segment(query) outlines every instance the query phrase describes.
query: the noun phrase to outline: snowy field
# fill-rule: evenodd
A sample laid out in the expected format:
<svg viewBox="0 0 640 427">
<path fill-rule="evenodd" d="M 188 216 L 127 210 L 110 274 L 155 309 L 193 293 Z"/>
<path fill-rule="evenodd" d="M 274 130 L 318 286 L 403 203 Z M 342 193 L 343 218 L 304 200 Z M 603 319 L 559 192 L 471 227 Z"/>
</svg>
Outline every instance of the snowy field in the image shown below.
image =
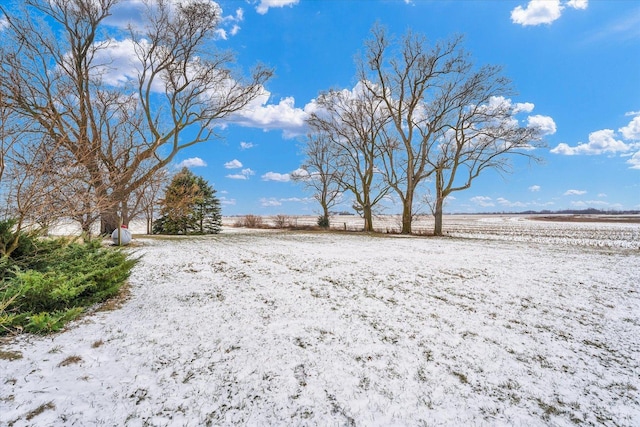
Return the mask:
<svg viewBox="0 0 640 427">
<path fill-rule="evenodd" d="M 219 236 L 195 238 L 137 238 L 135 250 L 143 258 L 130 279 L 130 297 L 119 310 L 99 311 L 72 325 L 67 331 L 50 337 L 22 336 L 0 345 L 0 425 L 126 425 L 130 426 L 273 425 L 354 425 L 377 426 L 460 425 L 640 425 L 640 224 L 550 223 L 503 217 L 477 218 L 454 233 L 454 222 L 444 223 L 450 237 L 434 238 L 225 228 Z"/>
</svg>

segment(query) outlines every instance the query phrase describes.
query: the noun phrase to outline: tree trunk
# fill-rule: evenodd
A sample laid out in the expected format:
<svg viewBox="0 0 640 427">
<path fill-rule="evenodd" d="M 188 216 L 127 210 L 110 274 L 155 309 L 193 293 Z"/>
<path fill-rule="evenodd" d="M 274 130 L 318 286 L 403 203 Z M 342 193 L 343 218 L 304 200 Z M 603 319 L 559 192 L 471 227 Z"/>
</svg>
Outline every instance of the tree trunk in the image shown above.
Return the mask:
<svg viewBox="0 0 640 427">
<path fill-rule="evenodd" d="M 434 213 L 435 224 L 434 227 L 434 236 L 442 236 L 442 228 L 443 210 L 444 198 L 445 198 L 443 190 L 444 181 L 443 176 L 443 171 L 440 169 L 436 169 L 436 201 Z"/>
<path fill-rule="evenodd" d="M 113 231 L 119 227 L 119 217 L 116 206 L 106 209 L 101 212 L 100 221 L 100 235 L 111 235 Z"/>
<path fill-rule="evenodd" d="M 403 202 L 402 227 L 401 234 L 412 234 L 412 208 L 413 194 L 406 193 L 408 194 Z"/>
<path fill-rule="evenodd" d="M 330 228 L 329 209 L 328 205 L 325 203 L 322 204 L 323 212 L 323 217 L 325 221 L 326 227 L 328 229 Z"/>
<path fill-rule="evenodd" d="M 81 230 L 83 235 L 90 239 L 91 235 L 92 221 L 86 220 L 82 220 L 80 226 L 81 224 Z"/>
<path fill-rule="evenodd" d="M 129 225 L 129 212 L 128 205 L 126 201 L 123 202 L 119 201 L 117 197 L 112 197 L 109 201 L 109 206 L 106 207 L 101 211 L 100 222 L 101 220 L 100 235 L 111 235 L 111 233 L 122 225 Z"/>
<path fill-rule="evenodd" d="M 367 232 L 373 232 L 372 211 L 370 204 L 366 204 L 363 208 L 364 227 L 364 231 Z"/>
<path fill-rule="evenodd" d="M 443 208 L 444 198 L 439 195 L 437 196 L 436 201 L 434 216 L 435 220 L 434 233 L 435 236 L 442 236 L 443 234 L 442 228 L 443 214 Z"/>
<path fill-rule="evenodd" d="M 123 224 L 128 227 L 130 219 L 129 214 L 130 213 L 127 202 L 125 200 L 121 205 L 120 214 L 121 224 L 119 221 L 119 226 Z"/>
<path fill-rule="evenodd" d="M 16 225 L 13 234 L 13 239 L 8 247 L 2 248 L 2 252 L 0 258 L 8 258 L 18 247 L 20 242 L 20 238 L 22 233 L 22 220 L 19 220 Z M 8 232 L 11 234 L 11 231 Z"/>
</svg>

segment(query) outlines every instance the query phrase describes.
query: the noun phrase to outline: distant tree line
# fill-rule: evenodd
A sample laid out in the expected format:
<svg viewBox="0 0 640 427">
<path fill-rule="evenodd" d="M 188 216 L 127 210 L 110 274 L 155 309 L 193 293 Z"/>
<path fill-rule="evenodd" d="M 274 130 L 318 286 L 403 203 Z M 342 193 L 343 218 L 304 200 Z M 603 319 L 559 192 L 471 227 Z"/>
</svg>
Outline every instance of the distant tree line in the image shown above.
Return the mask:
<svg viewBox="0 0 640 427">
<path fill-rule="evenodd" d="M 528 215 L 640 215 L 640 210 L 603 210 L 592 208 L 588 208 L 586 209 L 575 209 L 553 210 L 530 210 L 515 212 L 490 212 L 478 213 L 479 215 L 486 214 L 505 214 Z"/>
</svg>

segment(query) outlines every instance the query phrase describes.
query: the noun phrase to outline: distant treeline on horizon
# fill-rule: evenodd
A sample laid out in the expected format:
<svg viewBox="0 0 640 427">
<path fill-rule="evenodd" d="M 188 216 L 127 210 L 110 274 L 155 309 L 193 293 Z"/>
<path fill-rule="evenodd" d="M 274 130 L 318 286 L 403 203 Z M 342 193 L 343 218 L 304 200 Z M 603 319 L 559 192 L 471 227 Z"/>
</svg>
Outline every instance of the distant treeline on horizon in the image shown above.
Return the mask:
<svg viewBox="0 0 640 427">
<path fill-rule="evenodd" d="M 593 208 L 586 209 L 576 209 L 554 210 L 542 210 L 538 211 L 530 210 L 517 212 L 509 211 L 479 212 L 474 213 L 468 212 L 462 212 L 444 213 L 447 215 L 640 215 L 640 210 L 601 210 Z M 330 216 L 353 216 L 358 214 L 354 212 L 342 211 L 338 212 L 330 212 Z M 224 215 L 227 217 L 242 217 L 247 216 L 244 214 L 237 214 L 233 215 Z M 400 213 L 396 213 L 394 214 L 388 214 L 376 215 L 379 216 L 397 216 L 402 214 Z M 314 216 L 312 215 L 286 215 L 289 216 Z M 430 216 L 430 214 L 422 214 L 418 216 Z M 266 216 L 275 216 L 273 215 L 263 215 Z"/>
<path fill-rule="evenodd" d="M 500 212 L 467 213 L 452 213 L 452 215 L 481 215 L 502 214 L 525 215 L 568 215 L 566 214 L 575 215 L 636 215 L 640 214 L 640 210 L 601 210 L 593 208 L 586 209 L 576 209 L 554 210 L 544 210 L 538 211 L 530 210 L 518 212 L 508 212 L 504 211 Z"/>
</svg>

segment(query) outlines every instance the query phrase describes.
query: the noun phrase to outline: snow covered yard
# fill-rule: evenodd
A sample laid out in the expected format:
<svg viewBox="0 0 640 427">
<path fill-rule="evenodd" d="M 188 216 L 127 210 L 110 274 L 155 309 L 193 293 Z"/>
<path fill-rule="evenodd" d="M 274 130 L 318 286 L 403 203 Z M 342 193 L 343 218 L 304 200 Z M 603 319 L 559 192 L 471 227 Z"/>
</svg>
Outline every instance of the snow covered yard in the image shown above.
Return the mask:
<svg viewBox="0 0 640 427">
<path fill-rule="evenodd" d="M 539 240 L 381 237 L 358 234 L 228 230 L 215 237 L 158 239 L 139 239 L 138 253 L 144 257 L 131 278 L 131 297 L 120 310 L 99 312 L 73 325 L 68 331 L 51 337 L 22 336 L 0 348 L 0 425 L 191 425 L 510 425 L 571 424 L 640 425 L 640 253 L 636 246 L 599 248 Z"/>
</svg>

